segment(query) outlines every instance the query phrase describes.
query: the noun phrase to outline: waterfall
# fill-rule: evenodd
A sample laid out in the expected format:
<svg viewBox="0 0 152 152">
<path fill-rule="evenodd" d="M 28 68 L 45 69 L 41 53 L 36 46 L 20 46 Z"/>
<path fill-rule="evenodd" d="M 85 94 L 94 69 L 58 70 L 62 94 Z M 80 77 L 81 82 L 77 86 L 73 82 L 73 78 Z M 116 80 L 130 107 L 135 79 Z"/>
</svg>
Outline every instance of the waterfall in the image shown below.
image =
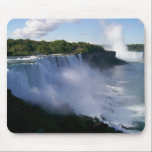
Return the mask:
<svg viewBox="0 0 152 152">
<path fill-rule="evenodd" d="M 124 87 L 122 85 L 124 84 L 122 78 L 124 79 L 126 74 L 123 75 L 123 67 L 132 68 L 130 64 L 129 65 L 119 66 L 114 69 L 110 69 L 109 71 L 102 71 L 102 72 L 97 69 L 92 69 L 88 64 L 84 63 L 80 54 L 78 55 L 53 55 L 36 57 L 16 57 L 8 58 L 7 86 L 12 92 L 16 96 L 23 99 L 27 102 L 38 105 L 47 110 L 59 113 L 67 113 L 73 111 L 77 114 L 81 114 L 91 116 L 96 116 L 101 119 L 105 119 L 112 124 L 120 128 L 121 125 L 132 125 L 132 111 L 126 108 L 125 103 L 131 103 L 135 101 L 139 101 L 138 97 L 125 95 Z M 137 71 L 136 72 L 136 80 L 139 75 Z M 130 71 L 131 72 L 136 70 L 126 70 L 126 72 Z M 117 78 L 118 75 L 121 78 Z"/>
<path fill-rule="evenodd" d="M 14 95 L 25 100 L 34 102 L 35 103 L 44 105 L 52 102 L 56 105 L 58 102 L 56 98 L 57 94 L 59 94 L 60 89 L 64 89 L 64 85 L 62 81 L 65 79 L 63 75 L 64 75 L 64 71 L 67 69 L 76 69 L 81 62 L 82 64 L 82 60 L 80 55 L 77 56 L 73 55 L 67 56 L 55 55 L 51 55 L 47 57 L 33 58 L 26 58 L 8 59 L 8 63 L 9 63 L 8 67 L 7 78 L 8 83 L 7 87 L 11 90 Z M 56 90 L 58 86 L 58 91 L 55 92 L 55 88 Z M 46 102 L 45 104 L 41 103 L 41 101 Z"/>
</svg>

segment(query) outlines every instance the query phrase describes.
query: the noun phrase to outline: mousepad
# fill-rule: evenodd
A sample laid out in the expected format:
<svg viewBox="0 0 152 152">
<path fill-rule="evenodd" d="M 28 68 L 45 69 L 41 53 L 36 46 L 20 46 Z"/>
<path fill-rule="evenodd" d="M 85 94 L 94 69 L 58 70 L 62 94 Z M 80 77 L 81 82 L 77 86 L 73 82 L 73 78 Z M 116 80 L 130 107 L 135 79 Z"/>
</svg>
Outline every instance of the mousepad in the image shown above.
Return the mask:
<svg viewBox="0 0 152 152">
<path fill-rule="evenodd" d="M 9 130 L 14 133 L 139 133 L 144 129 L 145 123 L 144 85 L 144 25 L 137 19 L 52 19 L 13 19 L 8 23 L 7 36 L 7 125 Z"/>
</svg>

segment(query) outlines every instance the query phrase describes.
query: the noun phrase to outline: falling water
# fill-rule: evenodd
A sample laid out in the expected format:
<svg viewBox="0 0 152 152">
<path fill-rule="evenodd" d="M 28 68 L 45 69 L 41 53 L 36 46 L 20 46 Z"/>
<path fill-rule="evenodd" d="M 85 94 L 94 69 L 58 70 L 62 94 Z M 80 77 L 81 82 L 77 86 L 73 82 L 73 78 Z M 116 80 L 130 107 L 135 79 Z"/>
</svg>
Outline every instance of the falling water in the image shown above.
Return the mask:
<svg viewBox="0 0 152 152">
<path fill-rule="evenodd" d="M 7 81 L 8 87 L 14 95 L 30 103 L 38 105 L 47 110 L 59 113 L 67 113 L 71 111 L 71 109 L 76 113 L 91 116 L 96 116 L 110 125 L 127 132 L 128 131 L 121 126 L 136 128 L 138 131 L 137 123 L 139 122 L 144 123 L 144 119 L 143 78 L 143 63 L 132 63 L 120 66 L 116 66 L 108 70 L 100 71 L 96 69 L 92 69 L 90 66 L 83 62 L 81 55 L 51 55 L 47 56 L 20 57 L 8 57 L 8 64 Z M 68 105 L 69 109 L 68 107 L 64 105 Z"/>
</svg>

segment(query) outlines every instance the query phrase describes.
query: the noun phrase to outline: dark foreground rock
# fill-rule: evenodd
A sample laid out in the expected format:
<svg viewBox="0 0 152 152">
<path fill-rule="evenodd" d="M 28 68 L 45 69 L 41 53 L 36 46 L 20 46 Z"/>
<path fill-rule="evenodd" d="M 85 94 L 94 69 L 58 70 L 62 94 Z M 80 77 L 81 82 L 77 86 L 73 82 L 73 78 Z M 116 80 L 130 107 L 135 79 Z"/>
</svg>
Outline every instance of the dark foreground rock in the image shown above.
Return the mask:
<svg viewBox="0 0 152 152">
<path fill-rule="evenodd" d="M 110 127 L 106 124 L 100 122 L 98 118 L 94 118 L 82 115 L 77 115 L 73 113 L 66 115 L 56 114 L 52 114 L 48 113 L 40 108 L 40 107 L 28 104 L 22 100 L 18 98 L 13 95 L 12 94 L 10 90 L 8 90 L 7 93 L 7 122 L 8 128 L 11 132 L 16 133 L 67 133 L 115 133 L 119 133 L 115 129 Z"/>
<path fill-rule="evenodd" d="M 117 58 L 116 57 L 116 53 L 113 51 L 96 51 L 98 52 L 93 51 L 95 52 L 86 53 L 82 53 L 82 56 L 83 60 L 87 62 L 92 67 L 102 68 L 102 69 L 110 67 L 117 65 L 122 65 L 128 63 L 124 61 Z"/>
</svg>

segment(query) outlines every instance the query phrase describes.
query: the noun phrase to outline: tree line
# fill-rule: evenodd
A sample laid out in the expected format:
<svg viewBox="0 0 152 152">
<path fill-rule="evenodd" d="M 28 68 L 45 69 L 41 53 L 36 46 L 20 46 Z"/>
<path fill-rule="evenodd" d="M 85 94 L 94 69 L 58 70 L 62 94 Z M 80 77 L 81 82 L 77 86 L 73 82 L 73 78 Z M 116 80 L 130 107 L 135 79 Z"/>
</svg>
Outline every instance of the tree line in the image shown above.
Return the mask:
<svg viewBox="0 0 152 152">
<path fill-rule="evenodd" d="M 7 42 L 7 52 L 8 56 L 12 56 L 29 55 L 36 55 L 40 54 L 44 55 L 53 54 L 72 54 L 85 53 L 100 51 L 105 51 L 103 47 L 101 45 L 97 45 L 84 42 L 77 42 L 79 43 L 73 42 L 71 43 L 64 40 L 57 40 L 48 42 L 46 41 L 36 41 L 28 39 L 18 39 L 16 40 L 12 39 L 8 39 Z M 131 45 L 127 45 L 128 49 L 134 51 L 143 51 L 144 49 L 144 44 L 129 44 Z"/>
<path fill-rule="evenodd" d="M 8 56 L 12 56 L 27 55 L 34 55 L 41 54 L 45 55 L 52 54 L 71 54 L 69 53 L 76 54 L 85 52 L 98 51 L 104 51 L 104 48 L 100 45 L 96 45 L 84 42 L 77 42 L 79 43 L 73 42 L 71 43 L 64 40 L 57 40 L 48 42 L 46 41 L 36 41 L 28 39 L 18 39 L 16 40 L 12 39 L 8 39 L 7 42 L 7 52 Z"/>
<path fill-rule="evenodd" d="M 129 44 L 131 45 L 127 45 L 128 49 L 128 50 L 135 51 L 144 51 L 144 44 Z"/>
</svg>

